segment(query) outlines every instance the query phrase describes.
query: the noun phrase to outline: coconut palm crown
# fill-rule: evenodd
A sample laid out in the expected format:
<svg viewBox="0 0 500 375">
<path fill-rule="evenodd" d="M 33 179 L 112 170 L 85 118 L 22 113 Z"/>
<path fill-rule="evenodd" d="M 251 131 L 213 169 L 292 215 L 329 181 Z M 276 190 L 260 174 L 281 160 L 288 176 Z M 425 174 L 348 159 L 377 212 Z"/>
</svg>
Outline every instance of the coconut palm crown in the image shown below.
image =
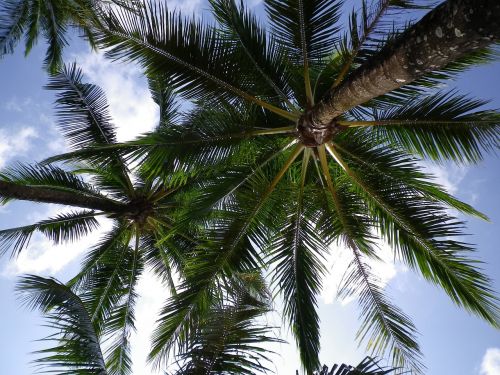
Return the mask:
<svg viewBox="0 0 500 375">
<path fill-rule="evenodd" d="M 494 44 L 500 39 L 500 5 L 495 1 L 448 0 L 433 9 L 412 26 L 396 22 L 401 12 L 423 7 L 420 1 L 363 1 L 341 25 L 342 2 L 329 0 L 264 0 L 268 24 L 264 27 L 248 8 L 231 0 L 211 0 L 214 24 L 185 18 L 157 2 L 146 3 L 140 14 L 123 11 L 109 12 L 96 39 L 109 58 L 139 61 L 148 77 L 167 76 L 176 92 L 196 105 L 188 121 L 181 126 L 167 126 L 134 142 L 117 147 L 125 157 L 141 158 L 149 175 L 163 175 L 165 165 L 181 165 L 186 170 L 212 169 L 219 172 L 196 186 L 183 223 L 199 223 L 211 229 L 207 246 L 190 257 L 185 271 L 189 280 L 166 306 L 153 339 L 152 359 L 163 361 L 195 310 L 215 284 L 233 274 L 257 267 L 268 267 L 276 293 L 283 297 L 284 314 L 295 337 L 305 371 L 317 369 L 320 338 L 317 298 L 326 271 L 323 260 L 341 244 L 352 252 L 352 261 L 340 294 L 359 296 L 362 323 L 358 335 L 376 355 L 389 351 L 394 363 L 421 372 L 423 368 L 415 327 L 407 316 L 389 300 L 366 260 L 378 258 L 377 240 L 387 241 L 394 250 L 395 257 L 444 290 L 455 304 L 499 327 L 498 301 L 477 261 L 469 257 L 475 248 L 460 239 L 465 226 L 448 209 L 486 219 L 485 215 L 447 193 L 420 166 L 421 159 L 462 164 L 479 162 L 485 152 L 494 152 L 498 146 L 500 118 L 498 111 L 483 109 L 486 102 L 456 92 L 439 89 L 440 84 L 470 66 L 491 60 L 495 54 Z M 105 155 L 110 148 L 94 147 L 64 156 L 77 159 L 88 155 Z"/>
<path fill-rule="evenodd" d="M 126 7 L 133 3 L 133 0 L 46 0 L 3 0 L 0 6 L 0 57 L 13 52 L 23 35 L 25 39 L 25 54 L 28 55 L 32 49 L 36 45 L 41 34 L 45 37 L 48 45 L 44 63 L 44 67 L 50 72 L 54 73 L 63 66 L 62 54 L 64 49 L 68 44 L 68 29 L 73 28 L 77 30 L 87 39 L 91 46 L 95 47 L 94 39 L 92 35 L 92 29 L 99 25 L 99 13 L 110 4 Z"/>
<path fill-rule="evenodd" d="M 134 329 L 134 306 L 137 298 L 136 287 L 138 280 L 146 267 L 157 274 L 171 293 L 175 293 L 174 277 L 182 278 L 183 260 L 190 248 L 198 244 L 186 233 L 179 234 L 174 230 L 175 208 L 178 204 L 176 195 L 181 189 L 187 174 L 174 171 L 165 179 L 146 179 L 138 166 L 133 172 L 117 152 L 109 152 L 107 157 L 96 160 L 88 158 L 66 169 L 51 163 L 30 165 L 20 164 L 0 172 L 0 203 L 16 199 L 45 203 L 53 203 L 71 206 L 73 210 L 26 226 L 0 230 L 0 254 L 9 251 L 15 257 L 28 246 L 34 233 L 41 233 L 56 244 L 75 241 L 95 231 L 100 225 L 98 218 L 103 216 L 112 222 L 112 228 L 89 249 L 83 260 L 81 272 L 68 282 L 74 290 L 85 294 L 91 322 L 98 334 L 111 338 L 113 342 L 107 366 L 111 373 L 128 374 L 131 366 L 129 340 L 129 332 Z M 110 117 L 105 96 L 99 87 L 82 81 L 82 72 L 74 64 L 65 67 L 57 74 L 51 78 L 47 88 L 58 91 L 56 103 L 59 126 L 71 148 L 76 149 L 97 144 L 116 144 L 115 128 Z M 170 91 L 158 81 L 151 81 L 150 85 L 153 96 L 161 108 L 161 119 L 164 120 L 176 110 Z M 170 294 L 166 288 L 164 296 Z"/>
</svg>

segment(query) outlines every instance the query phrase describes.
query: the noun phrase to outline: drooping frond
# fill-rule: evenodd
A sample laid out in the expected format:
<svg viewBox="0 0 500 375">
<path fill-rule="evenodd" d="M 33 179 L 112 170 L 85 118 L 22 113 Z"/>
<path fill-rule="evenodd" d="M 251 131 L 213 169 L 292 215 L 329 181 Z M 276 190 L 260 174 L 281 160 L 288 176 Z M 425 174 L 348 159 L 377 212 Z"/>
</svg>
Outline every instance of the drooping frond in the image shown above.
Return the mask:
<svg viewBox="0 0 500 375">
<path fill-rule="evenodd" d="M 74 374 L 91 373 L 103 375 L 107 374 L 104 359 L 101 350 L 99 337 L 91 320 L 87 307 L 82 300 L 67 287 L 54 279 L 45 278 L 29 275 L 22 278 L 16 289 L 25 305 L 32 309 L 39 309 L 46 315 L 49 327 L 57 331 L 41 341 L 56 342 L 56 346 L 35 352 L 43 357 L 36 359 L 35 363 L 48 372 L 57 372 L 67 374 Z"/>
<path fill-rule="evenodd" d="M 349 141 L 344 140 L 340 140 L 332 144 L 333 149 L 337 149 L 341 158 L 347 162 L 357 165 L 358 170 L 366 171 L 369 174 L 377 174 L 397 185 L 406 191 L 447 205 L 465 214 L 475 216 L 487 221 L 488 217 L 483 213 L 478 211 L 468 204 L 457 199 L 447 192 L 445 188 L 433 181 L 433 176 L 422 169 L 419 165 L 417 160 L 404 153 L 390 148 L 374 147 L 371 142 L 373 135 L 369 132 L 362 131 L 354 132 L 350 131 L 348 135 Z"/>
<path fill-rule="evenodd" d="M 176 123 L 180 116 L 180 105 L 176 100 L 175 94 L 170 84 L 168 77 L 158 75 L 148 79 L 149 88 L 153 101 L 159 106 L 159 120 L 157 128 L 168 127 Z"/>
<path fill-rule="evenodd" d="M 98 86 L 82 82 L 83 76 L 82 70 L 74 64 L 63 66 L 57 74 L 51 77 L 49 82 L 46 86 L 47 89 L 57 91 L 56 98 L 56 102 L 57 114 L 59 122 L 59 128 L 66 138 L 73 149 L 78 149 L 98 144 L 105 145 L 116 143 L 116 139 L 115 130 L 110 118 L 107 101 L 103 91 Z"/>
<path fill-rule="evenodd" d="M 370 212 L 383 236 L 397 252 L 399 258 L 412 268 L 419 269 L 425 278 L 442 287 L 455 303 L 476 314 L 495 326 L 499 325 L 499 314 L 498 299 L 491 288 L 489 278 L 480 272 L 476 264 L 481 263 L 466 256 L 474 250 L 471 246 L 454 239 L 462 234 L 463 224 L 447 214 L 444 208 L 440 203 L 411 192 L 402 185 L 393 180 L 389 180 L 379 173 L 373 174 L 366 168 L 362 173 L 353 165 L 348 165 L 337 152 L 338 159 L 344 167 L 353 184 L 368 205 Z"/>
<path fill-rule="evenodd" d="M 281 225 L 278 226 L 269 250 L 270 257 L 268 261 L 273 267 L 273 281 L 276 291 L 282 296 L 284 307 L 284 312 L 297 343 L 301 358 L 301 362 L 306 371 L 312 371 L 319 366 L 319 355 L 320 343 L 319 320 L 316 297 L 320 291 L 323 277 L 326 272 L 323 261 L 328 250 L 322 234 L 315 224 L 316 219 L 314 205 L 308 197 L 318 192 L 304 187 L 309 158 L 305 156 L 297 184 L 296 189 L 282 196 L 291 196 L 284 205 L 287 215 L 283 217 Z"/>
<path fill-rule="evenodd" d="M 136 231 L 135 236 L 136 243 L 128 269 L 129 272 L 126 278 L 121 278 L 121 283 L 122 295 L 117 305 L 113 307 L 110 315 L 106 318 L 104 322 L 106 330 L 106 334 L 109 338 L 111 342 L 106 354 L 107 360 L 106 364 L 108 369 L 109 374 L 118 375 L 128 375 L 132 373 L 132 365 L 130 341 L 130 336 L 135 327 L 134 323 L 135 319 L 134 308 L 137 297 L 136 286 L 144 266 L 143 256 L 140 252 L 138 231 Z"/>
<path fill-rule="evenodd" d="M 335 364 L 329 369 L 325 364 L 317 373 L 317 375 L 388 375 L 394 373 L 400 369 L 396 368 L 383 367 L 379 364 L 381 360 L 367 356 L 361 361 L 358 365 L 354 366 L 343 364 L 339 365 Z"/>
<path fill-rule="evenodd" d="M 29 0 L 22 1 L 16 0 L 4 0 L 0 6 L 0 58 L 7 54 L 12 53 L 15 47 L 21 38 L 24 32 L 29 13 Z"/>
<path fill-rule="evenodd" d="M 57 244 L 69 241 L 72 242 L 79 239 L 98 227 L 100 225 L 95 218 L 95 211 L 82 211 L 78 212 L 63 213 L 58 215 L 53 218 L 46 219 L 34 224 L 21 227 L 5 229 L 0 231 L 0 255 L 12 248 L 12 256 L 18 255 L 23 249 L 27 247 L 34 232 L 38 231 Z"/>
<path fill-rule="evenodd" d="M 178 368 L 173 374 L 243 374 L 253 374 L 257 371 L 262 372 L 268 370 L 265 362 L 270 362 L 268 357 L 269 351 L 264 348 L 263 344 L 282 341 L 269 335 L 270 327 L 258 323 L 258 319 L 271 310 L 267 303 L 259 302 L 247 292 L 240 293 L 228 290 L 229 295 L 226 300 L 217 301 L 198 322 L 188 338 L 186 347 L 176 358 L 174 366 Z"/>
<path fill-rule="evenodd" d="M 44 61 L 44 65 L 48 71 L 52 74 L 56 73 L 63 65 L 62 51 L 68 44 L 65 34 L 66 34 L 68 26 L 68 14 L 64 12 L 68 12 L 63 5 L 52 1 L 40 1 L 40 5 L 43 9 L 43 15 L 40 20 L 40 25 L 47 40 L 48 46 Z"/>
<path fill-rule="evenodd" d="M 377 277 L 373 275 L 368 264 L 364 261 L 362 255 L 353 243 L 350 248 L 353 252 L 353 259 L 348 273 L 339 292 L 340 297 L 358 295 L 361 311 L 361 326 L 357 334 L 358 340 L 368 342 L 367 348 L 377 355 L 382 355 L 387 352 L 391 355 L 393 365 L 411 369 L 420 374 L 425 368 L 421 362 L 421 353 L 415 337 L 416 329 L 410 319 L 385 296 Z"/>
</svg>

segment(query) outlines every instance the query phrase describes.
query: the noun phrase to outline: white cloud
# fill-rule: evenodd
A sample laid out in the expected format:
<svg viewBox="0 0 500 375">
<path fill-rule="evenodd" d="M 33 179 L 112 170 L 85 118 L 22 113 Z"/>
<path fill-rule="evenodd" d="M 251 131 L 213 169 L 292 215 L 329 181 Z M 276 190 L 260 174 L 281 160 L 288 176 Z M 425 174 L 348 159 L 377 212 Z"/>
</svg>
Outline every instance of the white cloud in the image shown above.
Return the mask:
<svg viewBox="0 0 500 375">
<path fill-rule="evenodd" d="M 45 274 L 54 275 L 62 269 L 73 260 L 93 246 L 98 238 L 108 230 L 111 229 L 111 223 L 108 219 L 102 218 L 98 218 L 100 226 L 89 235 L 85 236 L 76 242 L 57 245 L 42 235 L 37 233 L 32 238 L 28 247 L 21 252 L 19 256 L 9 262 L 2 272 L 3 276 L 8 277 L 26 273 Z M 43 212 L 38 211 L 27 216 L 27 222 L 32 223 L 65 212 L 73 211 L 74 208 L 56 206 L 52 206 Z"/>
<path fill-rule="evenodd" d="M 30 148 L 32 140 L 38 137 L 37 133 L 33 127 L 24 127 L 20 130 L 15 132 L 8 132 L 0 128 L 0 168 L 3 168 L 9 160 L 21 155 L 25 155 Z"/>
<path fill-rule="evenodd" d="M 454 164 L 449 163 L 445 165 L 440 165 L 433 163 L 423 163 L 423 167 L 425 171 L 431 174 L 435 177 L 434 181 L 444 187 L 448 192 L 452 194 L 456 194 L 460 183 L 465 177 L 468 171 L 468 168 L 464 166 L 458 166 Z"/>
<path fill-rule="evenodd" d="M 182 13 L 186 15 L 195 14 L 200 12 L 200 8 L 202 1 L 200 0 L 168 0 L 167 3 L 169 9 L 175 9 L 182 12 Z"/>
<path fill-rule="evenodd" d="M 480 375 L 500 375 L 500 348 L 488 348 L 485 353 L 482 360 L 480 371 Z"/>
<path fill-rule="evenodd" d="M 152 374 L 159 373 L 154 371 L 152 367 L 148 365 L 146 361 L 151 345 L 151 336 L 161 308 L 168 296 L 167 290 L 157 277 L 148 270 L 141 276 L 137 288 L 139 298 L 135 309 L 136 323 L 135 322 L 136 330 L 131 336 L 131 340 L 133 371 L 134 374 Z"/>
<path fill-rule="evenodd" d="M 28 97 L 23 99 L 19 99 L 16 97 L 12 97 L 12 98 L 6 101 L 2 106 L 5 110 L 13 112 L 23 112 L 28 107 L 32 107 L 33 103 L 32 99 Z"/>
<path fill-rule="evenodd" d="M 336 297 L 344 276 L 349 265 L 353 259 L 352 251 L 346 247 L 341 245 L 331 245 L 330 250 L 330 254 L 327 259 L 326 266 L 330 273 L 324 278 L 323 289 L 321 294 L 324 303 L 329 304 L 333 303 Z M 378 277 L 382 287 L 386 286 L 399 272 L 405 272 L 405 268 L 394 262 L 394 252 L 388 244 L 379 241 L 378 244 L 379 251 L 377 253 L 381 259 L 380 261 L 371 259 L 366 259 L 367 264 L 371 267 L 372 274 Z M 345 305 L 356 299 L 355 295 L 347 298 L 340 300 L 341 305 Z"/>
<path fill-rule="evenodd" d="M 117 137 L 119 142 L 130 140 L 145 132 L 152 130 L 158 122 L 158 108 L 151 98 L 146 81 L 142 76 L 140 70 L 136 65 L 113 62 L 105 59 L 102 53 L 84 53 L 73 57 L 86 76 L 86 81 L 101 86 L 107 98 L 112 118 L 117 130 Z"/>
</svg>

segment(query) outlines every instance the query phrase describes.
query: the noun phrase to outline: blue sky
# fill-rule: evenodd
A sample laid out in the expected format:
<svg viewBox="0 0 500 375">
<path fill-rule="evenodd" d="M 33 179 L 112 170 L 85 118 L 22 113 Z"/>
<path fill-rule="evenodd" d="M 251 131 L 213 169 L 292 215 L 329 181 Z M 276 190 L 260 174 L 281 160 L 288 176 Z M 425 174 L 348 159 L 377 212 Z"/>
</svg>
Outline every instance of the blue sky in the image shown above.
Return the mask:
<svg viewBox="0 0 500 375">
<path fill-rule="evenodd" d="M 388 292 L 399 306 L 413 318 L 420 334 L 420 341 L 429 375 L 500 375 L 500 333 L 480 320 L 455 307 L 445 294 L 402 266 L 391 262 L 390 249 L 384 248 L 386 264 L 374 265 L 376 272 L 386 281 Z M 41 67 L 45 47 L 39 45 L 26 60 L 20 47 L 13 56 L 8 56 L 0 61 L 0 169 L 19 161 L 34 161 L 65 150 L 64 140 L 59 135 L 54 122 L 53 93 L 41 89 L 48 80 Z M 56 247 L 41 237 L 35 237 L 29 248 L 18 260 L 0 259 L 0 299 L 2 303 L 0 329 L 5 339 L 0 356 L 2 374 L 27 375 L 33 373 L 33 368 L 29 363 L 34 357 L 28 353 L 39 347 L 35 340 L 47 334 L 38 313 L 28 311 L 21 307 L 13 292 L 16 276 L 26 272 L 54 276 L 64 281 L 77 271 L 80 257 L 97 236 L 93 235 L 79 243 Z M 490 156 L 481 164 L 467 167 L 427 165 L 439 181 L 460 198 L 472 204 L 491 218 L 491 224 L 474 219 L 468 220 L 468 233 L 473 234 L 465 239 L 477 245 L 477 257 L 485 262 L 484 271 L 494 279 L 494 288 L 500 292 L 500 254 L 498 250 L 498 233 L 500 229 L 500 171 L 498 158 Z M 157 110 L 148 93 L 146 84 L 136 67 L 108 62 L 100 55 L 89 52 L 84 44 L 74 39 L 66 54 L 67 62 L 75 61 L 83 68 L 88 80 L 101 86 L 106 92 L 120 140 L 127 140 L 152 128 L 156 122 Z M 339 278 L 331 275 L 325 282 L 325 289 L 320 299 L 322 342 L 321 361 L 327 364 L 342 361 L 357 363 L 364 355 L 364 351 L 357 348 L 354 337 L 358 325 L 356 301 L 336 301 L 335 294 Z M 142 297 L 137 308 L 138 332 L 133 338 L 134 375 L 153 374 L 144 364 L 152 323 L 165 295 L 158 282 L 150 275 L 141 280 L 139 291 Z M 489 108 L 500 108 L 500 62 L 472 69 L 450 85 L 479 98 L 492 99 Z M 26 224 L 66 209 L 62 207 L 16 202 L 0 208 L 0 229 Z M 297 354 L 292 344 L 273 348 L 281 355 L 274 358 L 273 366 L 279 375 L 294 374 L 299 365 Z M 342 249 L 332 247 L 334 255 L 328 265 L 334 276 L 349 259 Z M 186 11 L 199 14 L 206 5 L 201 0 L 179 1 L 175 3 Z M 279 324 L 279 316 L 272 316 L 269 321 Z M 283 328 L 282 336 L 290 339 Z M 102 231 L 107 227 L 104 221 Z"/>
</svg>

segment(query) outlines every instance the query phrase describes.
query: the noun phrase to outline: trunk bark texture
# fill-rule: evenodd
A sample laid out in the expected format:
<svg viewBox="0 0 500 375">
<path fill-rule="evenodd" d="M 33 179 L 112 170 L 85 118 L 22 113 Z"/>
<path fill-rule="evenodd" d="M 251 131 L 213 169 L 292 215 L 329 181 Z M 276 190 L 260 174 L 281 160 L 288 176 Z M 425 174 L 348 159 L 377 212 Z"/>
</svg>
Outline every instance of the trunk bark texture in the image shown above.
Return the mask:
<svg viewBox="0 0 500 375">
<path fill-rule="evenodd" d="M 342 84 L 331 92 L 305 115 L 303 120 L 319 130 L 334 126 L 334 119 L 346 111 L 369 100 L 410 83 L 428 72 L 439 69 L 467 54 L 486 47 L 492 43 L 500 41 L 500 0 L 448 0 L 430 12 L 393 42 L 386 46 L 367 64 L 360 67 Z"/>
<path fill-rule="evenodd" d="M 77 194 L 65 191 L 60 191 L 53 189 L 41 187 L 21 185 L 10 182 L 0 181 L 0 196 L 2 197 L 35 202 L 59 204 L 110 212 L 115 212 L 117 213 L 127 211 L 128 207 L 124 204 L 114 202 L 110 200 L 89 196 L 82 194 Z"/>
</svg>

